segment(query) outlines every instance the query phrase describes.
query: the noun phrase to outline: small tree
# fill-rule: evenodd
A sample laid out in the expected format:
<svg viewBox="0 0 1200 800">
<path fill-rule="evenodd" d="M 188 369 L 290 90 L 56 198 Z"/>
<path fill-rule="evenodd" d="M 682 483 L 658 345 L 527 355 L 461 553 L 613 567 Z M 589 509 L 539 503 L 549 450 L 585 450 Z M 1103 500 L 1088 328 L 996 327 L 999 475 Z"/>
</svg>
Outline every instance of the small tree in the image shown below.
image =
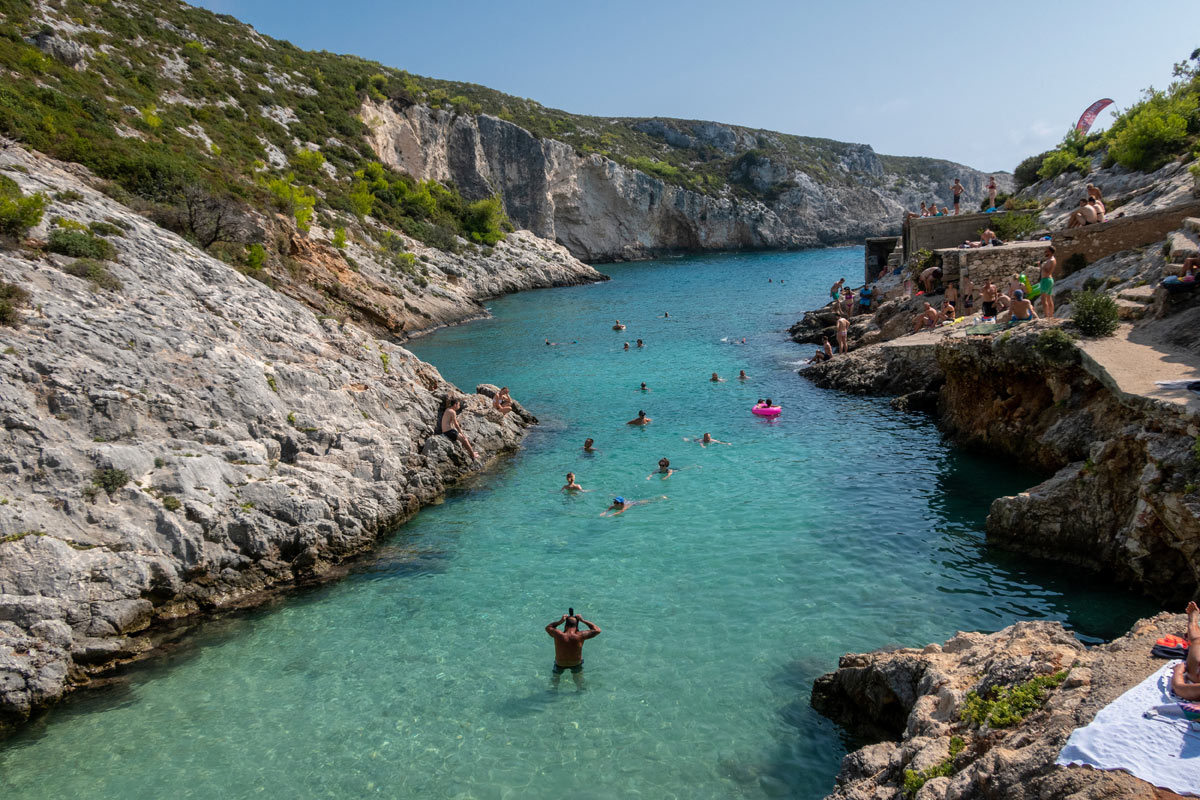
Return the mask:
<svg viewBox="0 0 1200 800">
<path fill-rule="evenodd" d="M 0 184 L 0 234 L 18 239 L 40 222 L 47 203 L 46 195 L 39 193 L 24 195 L 16 184 L 9 179 L 4 179 Z"/>
<path fill-rule="evenodd" d="M 216 243 L 237 241 L 242 233 L 242 216 L 236 200 L 228 196 L 216 196 L 200 186 L 187 186 L 182 189 L 180 195 L 181 206 L 178 223 L 184 235 L 192 239 L 204 250 Z"/>
<path fill-rule="evenodd" d="M 1085 336 L 1104 337 L 1112 335 L 1119 325 L 1119 311 L 1115 302 L 1109 295 L 1092 291 L 1083 291 L 1074 296 L 1071 302 L 1073 323 Z"/>
</svg>

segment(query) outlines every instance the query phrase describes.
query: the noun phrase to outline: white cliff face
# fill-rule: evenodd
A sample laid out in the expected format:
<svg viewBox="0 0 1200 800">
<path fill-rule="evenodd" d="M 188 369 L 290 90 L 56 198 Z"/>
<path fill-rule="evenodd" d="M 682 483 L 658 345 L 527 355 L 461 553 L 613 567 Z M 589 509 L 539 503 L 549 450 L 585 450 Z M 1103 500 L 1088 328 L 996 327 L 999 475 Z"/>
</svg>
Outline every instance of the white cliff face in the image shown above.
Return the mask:
<svg viewBox="0 0 1200 800">
<path fill-rule="evenodd" d="M 53 702 L 90 669 L 136 656 L 151 645 L 141 632 L 158 621 L 236 602 L 277 585 L 323 573 L 331 564 L 371 546 L 380 532 L 410 516 L 454 480 L 476 468 L 462 447 L 435 433 L 440 403 L 455 387 L 405 349 L 350 323 L 341 324 L 233 269 L 88 186 L 84 170 L 11 147 L 0 150 L 0 168 L 27 192 L 77 193 L 74 200 L 58 195 L 45 212 L 83 223 L 106 220 L 124 231 L 109 238 L 118 254 L 106 267 L 122 284 L 106 290 L 65 271 L 74 260 L 30 247 L 0 248 L 0 279 L 30 293 L 19 327 L 0 327 L 0 736 L 36 708 Z M 462 425 L 484 459 L 516 447 L 532 418 L 520 410 L 502 416 L 481 393 L 466 394 Z M 463 273 L 477 295 L 505 291 L 512 276 L 538 273 L 549 281 L 569 257 L 487 276 Z M 522 233 L 502 251 L 515 261 L 528 255 L 531 236 Z M 455 314 L 464 304 L 455 295 L 429 313 Z M 441 268 L 474 269 L 465 261 Z M 430 266 L 431 284 L 444 273 Z M 45 237 L 45 221 L 31 235 Z"/>
<path fill-rule="evenodd" d="M 691 191 L 594 153 L 580 153 L 567 143 L 539 139 L 519 126 L 488 115 L 460 115 L 423 106 L 365 103 L 360 114 L 370 129 L 369 141 L 383 162 L 416 177 L 453 183 L 470 199 L 499 193 L 514 224 L 565 245 L 573 255 L 588 262 L 643 258 L 670 251 L 776 249 L 836 244 L 897 231 L 905 211 L 935 199 L 948 206 L 950 180 L 928 175 L 902 176 L 889 173 L 880 157 L 867 145 L 845 145 L 834 167 L 836 175 L 815 177 L 764 155 L 746 159 L 730 177 L 761 192 L 780 186 L 780 192 L 769 203 L 724 191 L 719 197 Z M 677 147 L 712 147 L 731 155 L 757 146 L 744 130 L 713 123 L 688 123 L 690 134 L 657 120 L 645 120 L 639 129 Z M 967 208 L 984 196 L 987 176 L 964 167 L 958 174 L 967 190 Z M 1002 192 L 1011 188 L 1011 176 L 997 175 Z"/>
</svg>

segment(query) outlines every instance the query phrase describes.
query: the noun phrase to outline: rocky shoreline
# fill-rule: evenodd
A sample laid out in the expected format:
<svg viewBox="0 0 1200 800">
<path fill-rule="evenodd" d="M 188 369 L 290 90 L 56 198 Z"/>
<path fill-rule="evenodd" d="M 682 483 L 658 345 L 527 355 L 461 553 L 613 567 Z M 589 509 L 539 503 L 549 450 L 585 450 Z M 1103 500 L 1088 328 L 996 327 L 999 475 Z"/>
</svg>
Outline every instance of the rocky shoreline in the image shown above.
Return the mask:
<svg viewBox="0 0 1200 800">
<path fill-rule="evenodd" d="M 29 292 L 16 327 L 0 327 L 0 677 L 0 736 L 9 733 L 35 713 L 120 663 L 147 655 L 180 618 L 262 602 L 276 592 L 336 574 L 346 559 L 372 548 L 378 538 L 477 469 L 461 447 L 434 433 L 442 398 L 459 391 L 396 342 L 380 339 L 356 324 L 318 312 L 219 261 L 93 189 L 84 171 L 10 146 L 0 154 L 0 167 L 27 192 L 43 191 L 52 197 L 45 219 L 62 216 L 81 224 L 105 222 L 116 256 L 104 263 L 104 283 L 74 274 L 73 259 L 45 250 L 46 221 L 23 244 L 0 251 L 0 278 Z M 470 301 L 445 305 L 471 313 L 429 317 L 445 325 L 484 311 L 473 298 L 570 277 L 596 279 L 558 247 L 525 234 L 499 250 L 496 273 L 460 286 Z M 495 387 L 483 384 L 465 397 L 464 428 L 485 462 L 517 447 L 535 418 L 519 406 L 506 416 L 490 407 Z M 521 269 L 507 259 L 530 248 L 562 257 L 542 271 Z"/>
</svg>

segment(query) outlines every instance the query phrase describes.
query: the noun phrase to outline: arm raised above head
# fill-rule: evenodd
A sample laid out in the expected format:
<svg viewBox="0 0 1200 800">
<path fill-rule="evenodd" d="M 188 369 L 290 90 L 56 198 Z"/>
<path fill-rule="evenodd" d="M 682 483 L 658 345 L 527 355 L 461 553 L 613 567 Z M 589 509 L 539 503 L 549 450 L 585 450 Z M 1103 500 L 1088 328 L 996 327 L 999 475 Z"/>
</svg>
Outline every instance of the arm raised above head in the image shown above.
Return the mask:
<svg viewBox="0 0 1200 800">
<path fill-rule="evenodd" d="M 556 628 L 565 622 L 567 614 L 566 616 L 565 614 L 557 620 L 551 622 L 545 627 L 545 631 L 553 638 L 560 638 L 563 634 Z"/>
</svg>

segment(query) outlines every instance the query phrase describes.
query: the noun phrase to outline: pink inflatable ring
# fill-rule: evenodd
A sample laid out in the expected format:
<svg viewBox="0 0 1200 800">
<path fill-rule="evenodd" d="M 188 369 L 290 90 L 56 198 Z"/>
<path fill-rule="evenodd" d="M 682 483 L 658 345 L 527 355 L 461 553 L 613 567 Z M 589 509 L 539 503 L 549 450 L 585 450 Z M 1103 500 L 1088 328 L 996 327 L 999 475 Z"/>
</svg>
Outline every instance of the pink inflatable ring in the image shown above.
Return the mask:
<svg viewBox="0 0 1200 800">
<path fill-rule="evenodd" d="M 755 405 L 751 410 L 753 414 L 764 417 L 775 417 L 781 414 L 782 408 L 778 406 Z"/>
</svg>

